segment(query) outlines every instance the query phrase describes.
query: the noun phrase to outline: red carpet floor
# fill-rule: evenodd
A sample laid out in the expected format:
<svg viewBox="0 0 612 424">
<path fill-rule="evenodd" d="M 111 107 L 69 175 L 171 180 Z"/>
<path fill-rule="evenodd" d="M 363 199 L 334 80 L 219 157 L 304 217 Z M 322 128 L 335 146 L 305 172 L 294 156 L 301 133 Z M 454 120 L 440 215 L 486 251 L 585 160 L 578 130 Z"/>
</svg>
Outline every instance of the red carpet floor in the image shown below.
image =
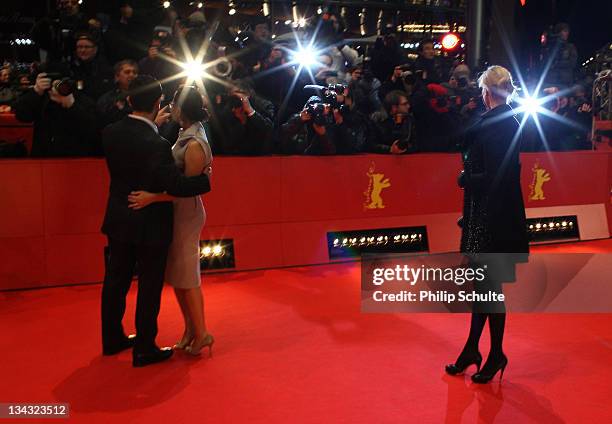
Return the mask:
<svg viewBox="0 0 612 424">
<path fill-rule="evenodd" d="M 358 263 L 332 265 L 206 276 L 204 286 L 209 327 L 217 339 L 213 358 L 193 359 L 177 353 L 169 362 L 140 369 L 132 369 L 129 351 L 112 358 L 100 356 L 99 285 L 0 293 L 0 402 L 67 402 L 71 404 L 71 422 L 102 423 L 473 423 L 612 423 L 612 315 L 558 315 L 512 314 L 508 317 L 505 347 L 510 361 L 503 382 L 480 386 L 472 385 L 468 377 L 446 377 L 442 365 L 455 359 L 465 339 L 469 316 L 444 314 L 368 315 L 360 313 L 359 267 Z M 164 291 L 158 343 L 172 344 L 181 332 L 181 316 L 170 289 Z M 612 251 L 612 240 L 598 242 L 539 247 L 543 251 Z M 128 328 L 132 328 L 134 289 L 129 297 Z M 481 342 L 482 353 L 488 352 L 488 334 Z"/>
</svg>

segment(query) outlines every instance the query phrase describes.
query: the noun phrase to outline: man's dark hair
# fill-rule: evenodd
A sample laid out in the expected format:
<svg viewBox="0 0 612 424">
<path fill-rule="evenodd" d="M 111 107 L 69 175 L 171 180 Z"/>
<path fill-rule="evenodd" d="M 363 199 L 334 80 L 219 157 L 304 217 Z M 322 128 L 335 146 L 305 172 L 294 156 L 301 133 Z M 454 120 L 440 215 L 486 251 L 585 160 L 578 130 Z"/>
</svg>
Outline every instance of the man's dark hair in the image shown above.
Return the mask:
<svg viewBox="0 0 612 424">
<path fill-rule="evenodd" d="M 129 101 L 134 111 L 145 112 L 150 112 L 152 111 L 157 100 L 162 97 L 162 88 L 160 84 L 156 79 L 149 75 L 139 75 L 129 84 Z"/>
<path fill-rule="evenodd" d="M 408 99 L 408 95 L 404 91 L 398 90 L 393 90 L 386 95 L 384 99 L 384 106 L 387 113 L 391 113 L 392 106 L 397 106 L 400 102 L 402 97 Z"/>
<path fill-rule="evenodd" d="M 133 60 L 129 59 L 125 59 L 116 63 L 113 67 L 115 76 L 119 74 L 124 66 L 131 66 L 135 68 L 137 73 L 138 71 L 138 64 Z"/>
</svg>

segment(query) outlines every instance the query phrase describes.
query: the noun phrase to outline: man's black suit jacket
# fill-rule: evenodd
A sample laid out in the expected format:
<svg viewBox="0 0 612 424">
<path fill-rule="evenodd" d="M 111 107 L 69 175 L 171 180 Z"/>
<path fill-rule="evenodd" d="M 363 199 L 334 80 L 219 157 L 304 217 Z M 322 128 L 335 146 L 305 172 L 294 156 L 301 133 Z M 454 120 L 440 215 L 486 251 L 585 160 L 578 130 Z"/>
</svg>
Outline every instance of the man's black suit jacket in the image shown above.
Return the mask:
<svg viewBox="0 0 612 424">
<path fill-rule="evenodd" d="M 171 195 L 179 197 L 190 197 L 210 191 L 209 177 L 204 174 L 194 177 L 185 177 L 174 162 L 169 142 L 157 134 L 147 122 L 126 116 L 123 120 L 106 127 L 103 133 L 103 147 L 107 165 L 110 175 L 110 188 L 106 212 L 102 228 L 102 232 L 111 238 L 122 242 L 145 245 L 163 245 L 171 243 L 173 230 L 173 206 L 171 202 L 161 202 L 153 203 L 139 211 L 128 208 L 128 196 L 131 191 L 142 190 L 154 193 L 166 192 Z"/>
</svg>

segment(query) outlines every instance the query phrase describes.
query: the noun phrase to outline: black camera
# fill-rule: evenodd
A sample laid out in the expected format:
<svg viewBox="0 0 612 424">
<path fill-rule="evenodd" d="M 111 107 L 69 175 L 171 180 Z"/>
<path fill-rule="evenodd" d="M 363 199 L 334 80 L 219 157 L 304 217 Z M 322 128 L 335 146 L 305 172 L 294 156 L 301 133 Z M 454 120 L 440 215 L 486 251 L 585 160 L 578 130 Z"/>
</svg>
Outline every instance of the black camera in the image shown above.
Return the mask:
<svg viewBox="0 0 612 424">
<path fill-rule="evenodd" d="M 328 85 L 328 87 L 323 90 L 322 94 L 322 98 L 323 102 L 330 105 L 333 109 L 337 109 L 341 106 L 337 99 L 337 96 L 340 95 L 344 96 L 347 86 L 343 84 L 338 83 L 336 84 L 332 84 Z"/>
<path fill-rule="evenodd" d="M 52 87 L 59 95 L 63 96 L 67 96 L 74 93 L 76 84 L 75 81 L 70 78 L 65 76 L 61 73 L 57 72 L 48 72 L 45 77 L 51 79 L 52 83 Z"/>
<path fill-rule="evenodd" d="M 334 122 L 333 114 L 331 111 L 331 105 L 324 103 L 311 103 L 306 106 L 306 110 L 308 114 L 312 117 L 312 123 L 323 126 L 332 125 Z"/>
</svg>

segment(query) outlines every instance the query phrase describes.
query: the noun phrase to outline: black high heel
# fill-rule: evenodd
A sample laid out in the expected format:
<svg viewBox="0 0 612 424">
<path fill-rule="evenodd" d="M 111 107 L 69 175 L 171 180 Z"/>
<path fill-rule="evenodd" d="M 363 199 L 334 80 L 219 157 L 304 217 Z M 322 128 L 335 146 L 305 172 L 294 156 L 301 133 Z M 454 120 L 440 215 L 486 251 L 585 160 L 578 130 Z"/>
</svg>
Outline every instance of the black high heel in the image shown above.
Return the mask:
<svg viewBox="0 0 612 424">
<path fill-rule="evenodd" d="M 482 355 L 477 350 L 476 353 L 469 356 L 463 357 L 463 352 L 459 357 L 455 363 L 446 365 L 445 370 L 447 374 L 452 375 L 457 375 L 462 373 L 471 365 L 476 365 L 478 373 L 480 370 L 482 359 Z"/>
<path fill-rule="evenodd" d="M 491 381 L 497 373 L 499 371 L 501 371 L 500 376 L 500 383 L 503 378 L 504 371 L 508 363 L 507 357 L 502 353 L 501 358 L 494 363 L 489 359 L 487 361 L 484 366 L 482 371 L 475 374 L 471 377 L 473 382 L 480 384 L 485 384 Z"/>
</svg>

